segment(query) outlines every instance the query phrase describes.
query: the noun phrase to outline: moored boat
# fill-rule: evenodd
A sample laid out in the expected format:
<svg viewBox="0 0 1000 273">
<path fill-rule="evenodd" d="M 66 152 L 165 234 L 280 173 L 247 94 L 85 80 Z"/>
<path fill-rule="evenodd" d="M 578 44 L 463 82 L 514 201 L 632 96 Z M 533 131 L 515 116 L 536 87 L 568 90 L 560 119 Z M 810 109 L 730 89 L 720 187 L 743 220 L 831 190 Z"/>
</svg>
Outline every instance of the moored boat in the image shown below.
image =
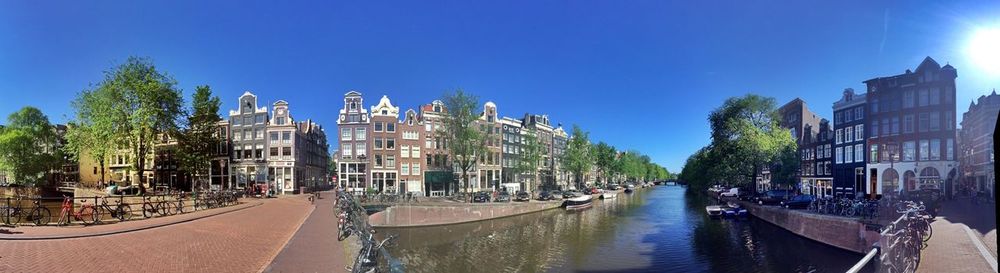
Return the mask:
<svg viewBox="0 0 1000 273">
<path fill-rule="evenodd" d="M 722 216 L 725 212 L 724 206 L 716 205 L 709 205 L 711 206 L 706 206 L 706 211 L 709 217 L 718 217 Z"/>
<path fill-rule="evenodd" d="M 576 196 L 565 200 L 564 207 L 568 210 L 572 210 L 583 209 L 588 208 L 592 206 L 592 195 L 583 195 L 579 196 Z"/>
<path fill-rule="evenodd" d="M 626 193 L 630 193 L 634 192 L 635 188 L 635 186 L 631 184 L 628 184 L 625 188 L 624 192 Z"/>
<path fill-rule="evenodd" d="M 607 190 L 603 192 L 601 196 L 602 199 L 612 199 L 616 198 L 617 192 L 618 191 L 609 190 Z"/>
</svg>

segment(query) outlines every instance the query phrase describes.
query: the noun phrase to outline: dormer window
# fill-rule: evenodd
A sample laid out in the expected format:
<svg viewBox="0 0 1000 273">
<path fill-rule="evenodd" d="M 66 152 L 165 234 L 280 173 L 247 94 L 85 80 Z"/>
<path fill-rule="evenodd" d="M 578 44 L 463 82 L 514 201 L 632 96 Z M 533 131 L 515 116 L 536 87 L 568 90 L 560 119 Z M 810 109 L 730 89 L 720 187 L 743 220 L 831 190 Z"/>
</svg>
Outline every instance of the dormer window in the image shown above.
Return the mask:
<svg viewBox="0 0 1000 273">
<path fill-rule="evenodd" d="M 382 110 L 381 113 L 383 115 L 388 115 L 388 114 L 387 110 Z"/>
<path fill-rule="evenodd" d="M 441 112 L 441 110 L 440 106 L 436 105 L 433 107 L 433 111 L 436 112 Z"/>
<path fill-rule="evenodd" d="M 350 105 L 350 110 L 356 110 L 357 106 L 356 102 L 351 102 Z"/>
</svg>

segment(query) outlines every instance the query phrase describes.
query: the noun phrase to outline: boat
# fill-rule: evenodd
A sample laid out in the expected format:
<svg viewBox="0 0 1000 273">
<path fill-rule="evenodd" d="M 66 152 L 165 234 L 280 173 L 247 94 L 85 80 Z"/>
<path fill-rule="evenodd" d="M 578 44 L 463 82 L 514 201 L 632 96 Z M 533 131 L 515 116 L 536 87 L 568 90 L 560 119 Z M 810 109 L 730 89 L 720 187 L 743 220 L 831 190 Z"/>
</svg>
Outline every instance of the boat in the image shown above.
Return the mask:
<svg viewBox="0 0 1000 273">
<path fill-rule="evenodd" d="M 565 200 L 564 205 L 566 210 L 573 210 L 584 209 L 588 208 L 592 206 L 592 195 L 581 195 L 577 196 Z"/>
<path fill-rule="evenodd" d="M 631 184 L 630 184 L 628 185 L 627 185 L 624 191 L 626 193 L 630 193 L 634 192 L 635 188 L 635 186 Z"/>
<path fill-rule="evenodd" d="M 617 192 L 612 190 L 607 190 L 603 192 L 601 196 L 602 199 L 612 199 L 616 198 Z"/>
<path fill-rule="evenodd" d="M 748 217 L 749 215 L 748 210 L 745 208 L 734 202 L 728 202 L 726 207 L 726 216 L 731 217 Z"/>
<path fill-rule="evenodd" d="M 709 205 L 711 206 L 706 206 L 706 211 L 709 217 L 721 217 L 725 212 L 724 206 L 718 205 Z"/>
</svg>

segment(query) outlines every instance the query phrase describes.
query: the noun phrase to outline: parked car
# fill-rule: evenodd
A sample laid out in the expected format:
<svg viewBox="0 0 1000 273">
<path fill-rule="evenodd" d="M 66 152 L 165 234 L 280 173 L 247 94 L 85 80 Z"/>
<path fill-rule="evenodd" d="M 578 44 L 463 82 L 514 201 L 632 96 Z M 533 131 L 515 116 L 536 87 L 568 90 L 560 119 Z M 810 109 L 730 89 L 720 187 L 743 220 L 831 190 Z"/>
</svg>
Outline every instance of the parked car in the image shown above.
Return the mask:
<svg viewBox="0 0 1000 273">
<path fill-rule="evenodd" d="M 759 194 L 755 194 L 749 191 L 740 191 L 738 195 L 737 196 L 738 200 L 743 201 L 756 201 L 756 198 L 761 195 Z"/>
<path fill-rule="evenodd" d="M 549 192 L 554 198 L 555 199 L 563 199 L 564 195 L 564 192 L 559 190 L 553 190 Z"/>
<path fill-rule="evenodd" d="M 506 191 L 500 191 L 497 195 L 495 202 L 510 202 L 511 200 L 511 195 Z"/>
<path fill-rule="evenodd" d="M 473 194 L 472 202 L 475 203 L 486 203 L 490 201 L 491 197 L 489 192 L 481 191 L 482 192 L 477 192 Z"/>
<path fill-rule="evenodd" d="M 772 190 L 768 191 L 757 199 L 757 203 L 761 205 L 778 205 L 782 201 L 787 200 L 791 196 L 791 192 L 787 190 Z"/>
<path fill-rule="evenodd" d="M 569 190 L 571 191 L 564 191 L 562 195 L 563 197 L 563 199 L 567 199 L 583 195 L 581 192 L 573 190 Z"/>
<path fill-rule="evenodd" d="M 729 189 L 728 191 L 724 191 L 720 193 L 720 196 L 725 197 L 735 197 L 739 195 L 739 188 L 734 188 L 736 187 Z"/>
<path fill-rule="evenodd" d="M 788 209 L 804 209 L 808 207 L 810 203 L 817 199 L 814 195 L 799 195 L 791 198 L 787 200 L 780 201 L 780 205 Z"/>
<path fill-rule="evenodd" d="M 518 191 L 515 195 L 514 201 L 525 202 L 530 200 L 531 198 L 531 196 L 528 192 L 524 191 Z"/>
<path fill-rule="evenodd" d="M 555 200 L 556 198 L 553 194 L 553 192 L 551 191 L 543 191 L 540 193 L 539 194 L 537 199 L 541 201 Z"/>
</svg>

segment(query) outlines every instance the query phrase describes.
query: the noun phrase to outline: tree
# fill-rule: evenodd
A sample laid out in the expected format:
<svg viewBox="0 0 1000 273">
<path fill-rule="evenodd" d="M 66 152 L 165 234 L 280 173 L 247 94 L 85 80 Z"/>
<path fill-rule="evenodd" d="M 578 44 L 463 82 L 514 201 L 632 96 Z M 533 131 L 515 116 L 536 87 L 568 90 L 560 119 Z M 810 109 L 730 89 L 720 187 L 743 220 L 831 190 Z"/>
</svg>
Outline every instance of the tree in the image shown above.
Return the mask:
<svg viewBox="0 0 1000 273">
<path fill-rule="evenodd" d="M 110 113 L 94 113 L 102 116 L 96 119 L 112 121 L 112 130 L 114 142 L 129 153 L 133 170 L 139 174 L 140 184 L 145 183 L 145 176 L 140 174 L 146 169 L 146 161 L 150 156 L 155 142 L 161 134 L 175 132 L 178 128 L 177 119 L 182 113 L 182 97 L 174 79 L 157 70 L 148 58 L 129 57 L 126 62 L 105 73 L 105 79 L 96 87 L 96 92 L 107 92 L 110 99 Z"/>
<path fill-rule="evenodd" d="M 97 187 L 104 186 L 106 175 L 106 164 L 116 148 L 115 131 L 116 122 L 112 119 L 115 110 L 113 108 L 115 98 L 111 91 L 96 89 L 82 91 L 72 103 L 72 107 L 75 108 L 76 114 L 75 121 L 71 121 L 68 125 L 66 137 L 67 143 L 63 150 L 74 160 L 80 161 L 84 152 L 100 166 L 100 176 Z"/>
<path fill-rule="evenodd" d="M 597 170 L 599 176 L 604 178 L 604 182 L 606 185 L 608 176 L 612 175 L 613 170 L 617 153 L 614 147 L 602 141 L 592 146 L 592 150 Z M 597 182 L 602 182 L 599 178 Z"/>
<path fill-rule="evenodd" d="M 0 168 L 9 171 L 15 183 L 23 185 L 35 185 L 43 181 L 49 171 L 59 166 L 62 157 L 61 152 L 58 148 L 58 140 L 55 132 L 47 117 L 39 109 L 29 106 L 9 115 L 7 126 L 0 130 Z"/>
<path fill-rule="evenodd" d="M 571 172 L 576 180 L 576 184 L 577 188 L 583 188 L 583 177 L 591 168 L 594 162 L 590 147 L 589 137 L 589 133 L 582 130 L 579 126 L 574 124 L 569 142 L 562 157 L 563 164 L 567 171 Z"/>
<path fill-rule="evenodd" d="M 524 129 L 527 133 L 522 136 L 523 141 L 519 156 L 515 170 L 520 174 L 526 174 L 532 178 L 532 182 L 538 181 L 537 176 L 538 167 L 542 158 L 542 150 L 543 148 L 537 137 L 536 133 L 534 129 L 526 128 Z"/>
<path fill-rule="evenodd" d="M 443 134 L 453 159 L 454 166 L 458 168 L 461 173 L 461 178 L 467 193 L 471 191 L 471 184 L 468 178 L 468 172 L 478 163 L 478 155 L 487 152 L 486 145 L 487 136 L 476 125 L 478 109 L 478 98 L 459 89 L 452 93 L 444 94 L 443 101 L 448 111 L 444 121 Z"/>
<path fill-rule="evenodd" d="M 192 185 L 192 191 L 197 188 L 202 188 L 205 177 L 210 173 L 210 163 L 216 151 L 216 145 L 221 141 L 215 132 L 217 124 L 221 119 L 218 114 L 221 103 L 220 98 L 213 96 L 209 86 L 198 86 L 192 97 L 191 111 L 187 118 L 187 126 L 177 134 L 178 145 L 177 161 L 180 169 L 193 175 L 195 181 Z"/>
</svg>

